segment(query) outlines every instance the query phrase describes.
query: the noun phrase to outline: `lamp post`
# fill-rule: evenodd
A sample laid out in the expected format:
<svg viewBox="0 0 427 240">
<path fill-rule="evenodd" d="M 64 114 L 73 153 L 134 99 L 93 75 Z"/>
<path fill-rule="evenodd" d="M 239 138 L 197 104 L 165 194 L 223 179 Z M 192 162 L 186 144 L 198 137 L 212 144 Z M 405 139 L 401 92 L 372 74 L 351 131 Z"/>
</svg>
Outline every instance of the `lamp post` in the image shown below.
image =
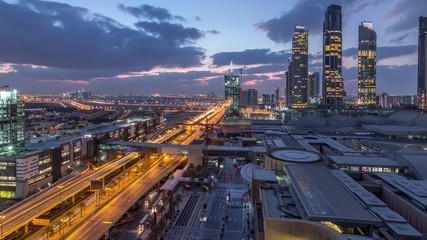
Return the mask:
<svg viewBox="0 0 427 240">
<path fill-rule="evenodd" d="M 63 186 L 61 185 L 59 185 L 58 188 L 60 191 L 59 196 L 60 204 L 62 201 L 62 190 Z"/>
<path fill-rule="evenodd" d="M 64 221 L 62 218 L 60 221 L 60 234 L 62 235 L 64 232 L 63 225 Z"/>
<path fill-rule="evenodd" d="M 3 239 L 3 227 L 5 216 L 3 215 L 0 216 L 1 224 L 1 239 Z"/>
</svg>

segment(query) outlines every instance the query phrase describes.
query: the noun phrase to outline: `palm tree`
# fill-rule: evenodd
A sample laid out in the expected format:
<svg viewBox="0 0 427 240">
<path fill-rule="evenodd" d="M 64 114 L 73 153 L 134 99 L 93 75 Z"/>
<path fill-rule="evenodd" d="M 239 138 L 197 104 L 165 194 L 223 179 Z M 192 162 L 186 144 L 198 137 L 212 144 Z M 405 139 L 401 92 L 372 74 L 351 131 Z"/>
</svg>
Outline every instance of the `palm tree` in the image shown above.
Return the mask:
<svg viewBox="0 0 427 240">
<path fill-rule="evenodd" d="M 160 205 L 158 211 L 160 216 L 161 215 L 162 215 L 166 209 L 164 205 Z"/>
</svg>

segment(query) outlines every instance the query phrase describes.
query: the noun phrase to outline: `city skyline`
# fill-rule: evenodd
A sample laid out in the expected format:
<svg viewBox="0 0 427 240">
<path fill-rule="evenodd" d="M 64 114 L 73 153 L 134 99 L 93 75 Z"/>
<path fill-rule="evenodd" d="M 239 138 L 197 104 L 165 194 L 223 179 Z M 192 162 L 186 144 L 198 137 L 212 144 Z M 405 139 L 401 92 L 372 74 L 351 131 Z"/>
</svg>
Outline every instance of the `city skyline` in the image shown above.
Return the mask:
<svg viewBox="0 0 427 240">
<path fill-rule="evenodd" d="M 273 93 L 275 86 L 283 86 L 287 60 L 291 54 L 291 39 L 296 24 L 305 25 L 309 33 L 309 71 L 322 73 L 322 32 L 323 12 L 330 3 L 342 5 L 343 31 L 343 76 L 347 94 L 357 94 L 357 28 L 361 21 L 372 21 L 378 35 L 378 48 L 377 93 L 387 92 L 391 94 L 415 94 L 417 81 L 417 60 L 418 18 L 427 8 L 426 2 L 396 0 L 382 1 L 321 1 L 314 4 L 306 0 L 284 2 L 276 1 L 247 3 L 225 2 L 209 3 L 207 8 L 199 3 L 188 1 L 195 6 L 191 11 L 170 1 L 147 1 L 145 6 L 128 1 L 113 1 L 103 4 L 97 1 L 59 1 L 55 2 L 35 1 L 10 1 L 0 1 L 0 9 L 4 24 L 0 26 L 1 52 L 0 81 L 17 89 L 23 94 L 56 93 L 84 88 L 96 94 L 109 93 L 129 94 L 166 93 L 223 93 L 223 76 L 229 68 L 229 62 L 233 61 L 235 69 L 246 66 L 242 80 L 244 89 L 257 88 L 260 93 Z M 24 22 L 20 17 L 23 13 L 26 17 Z M 313 18 L 306 18 L 304 13 L 309 14 Z M 31 34 L 25 34 L 32 28 Z M 175 86 L 170 89 L 163 86 Z"/>
</svg>

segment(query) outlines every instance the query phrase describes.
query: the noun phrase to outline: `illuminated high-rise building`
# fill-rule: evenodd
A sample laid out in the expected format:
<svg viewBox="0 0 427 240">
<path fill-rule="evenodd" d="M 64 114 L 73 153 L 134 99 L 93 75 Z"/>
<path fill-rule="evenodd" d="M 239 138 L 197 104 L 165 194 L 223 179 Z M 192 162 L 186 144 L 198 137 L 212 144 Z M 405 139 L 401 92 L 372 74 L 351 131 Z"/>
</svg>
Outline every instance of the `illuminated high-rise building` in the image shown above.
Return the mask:
<svg viewBox="0 0 427 240">
<path fill-rule="evenodd" d="M 0 152 L 10 151 L 17 147 L 21 147 L 23 145 L 25 138 L 24 134 L 25 122 L 24 105 L 23 101 L 18 98 L 18 94 L 16 90 L 12 90 L 0 89 Z"/>
<path fill-rule="evenodd" d="M 342 107 L 343 101 L 342 101 L 344 94 L 344 81 L 342 75 L 342 23 L 341 6 L 337 5 L 330 5 L 325 12 L 325 17 L 323 25 L 323 96 L 324 106 L 328 108 L 338 108 Z"/>
<path fill-rule="evenodd" d="M 419 31 L 418 54 L 418 92 L 417 90 L 418 98 L 418 108 L 423 111 L 425 111 L 427 107 L 427 90 L 426 92 L 427 84 L 427 17 L 422 17 L 422 15 L 419 19 Z"/>
<path fill-rule="evenodd" d="M 278 105 L 280 105 L 279 101 L 280 103 L 280 98 L 279 87 L 276 87 L 275 90 L 275 103 L 274 103 L 276 107 L 277 108 L 281 107 Z"/>
<path fill-rule="evenodd" d="M 374 30 L 371 22 L 365 22 L 367 21 L 361 23 L 359 27 L 359 33 L 358 56 L 358 104 L 367 106 L 376 104 L 376 33 Z"/>
<path fill-rule="evenodd" d="M 258 94 L 257 89 L 249 89 L 248 92 L 248 105 L 257 105 L 258 103 Z"/>
<path fill-rule="evenodd" d="M 320 81 L 319 72 L 315 72 L 313 73 L 309 73 L 308 78 L 308 97 L 317 97 L 318 94 L 319 96 Z"/>
<path fill-rule="evenodd" d="M 288 60 L 288 71 L 285 72 L 285 87 L 284 85 L 285 93 L 285 107 L 290 108 L 292 104 L 292 83 L 291 79 L 292 71 L 292 60 L 290 57 Z"/>
<path fill-rule="evenodd" d="M 292 108 L 304 108 L 308 106 L 308 97 L 307 93 L 308 77 L 308 30 L 303 26 L 296 25 L 294 35 L 292 39 L 292 64 L 290 65 L 292 68 L 289 75 L 289 80 L 291 84 L 290 92 L 289 92 L 291 100 L 290 101 Z"/>
<path fill-rule="evenodd" d="M 230 74 L 232 75 L 226 75 L 224 76 L 225 84 L 225 100 L 228 105 L 226 113 L 226 117 L 229 118 L 235 118 L 239 117 L 240 103 L 241 84 L 240 83 L 240 75 L 236 75 Z"/>
</svg>

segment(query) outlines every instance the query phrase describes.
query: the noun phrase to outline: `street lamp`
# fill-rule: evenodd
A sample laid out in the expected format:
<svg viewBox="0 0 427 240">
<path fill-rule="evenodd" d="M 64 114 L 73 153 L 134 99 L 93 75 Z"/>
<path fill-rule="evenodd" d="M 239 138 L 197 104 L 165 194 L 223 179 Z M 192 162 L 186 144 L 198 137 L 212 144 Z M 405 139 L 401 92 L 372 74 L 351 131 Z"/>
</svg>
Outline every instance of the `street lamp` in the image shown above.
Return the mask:
<svg viewBox="0 0 427 240">
<path fill-rule="evenodd" d="M 60 199 L 60 204 L 62 201 L 62 190 L 63 186 L 61 185 L 59 185 L 58 188 L 60 191 L 59 195 Z"/>
<path fill-rule="evenodd" d="M 1 239 L 3 239 L 3 225 L 5 217 L 6 216 L 2 215 L 0 216 L 1 222 Z"/>
<path fill-rule="evenodd" d="M 62 218 L 60 221 L 60 233 L 61 235 L 64 234 L 64 229 L 63 225 L 64 221 Z M 62 232 L 61 230 L 62 228 Z"/>
</svg>

